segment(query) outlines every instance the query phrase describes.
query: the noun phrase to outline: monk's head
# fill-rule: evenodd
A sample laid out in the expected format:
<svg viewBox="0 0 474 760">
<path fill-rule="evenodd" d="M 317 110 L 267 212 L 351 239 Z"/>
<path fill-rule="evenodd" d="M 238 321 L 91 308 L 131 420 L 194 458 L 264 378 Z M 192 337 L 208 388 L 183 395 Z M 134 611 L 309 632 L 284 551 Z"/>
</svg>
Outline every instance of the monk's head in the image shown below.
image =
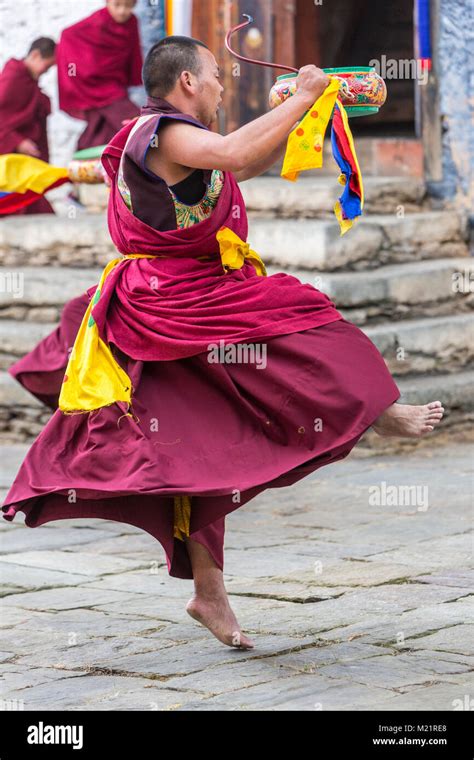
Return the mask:
<svg viewBox="0 0 474 760">
<path fill-rule="evenodd" d="M 133 14 L 133 10 L 137 0 L 106 0 L 106 6 L 113 19 L 118 23 L 122 24 L 127 22 Z"/>
<path fill-rule="evenodd" d="M 183 112 L 193 116 L 206 126 L 216 120 L 218 107 L 221 101 L 221 94 L 224 89 L 219 80 L 219 67 L 214 56 L 204 43 L 191 37 L 175 36 L 167 36 L 157 43 L 148 51 L 143 68 L 143 82 L 148 95 L 163 98 Z"/>
<path fill-rule="evenodd" d="M 56 63 L 55 53 L 56 47 L 56 43 L 50 38 L 42 37 L 37 39 L 32 43 L 24 60 L 25 64 L 34 78 L 37 79 Z"/>
</svg>

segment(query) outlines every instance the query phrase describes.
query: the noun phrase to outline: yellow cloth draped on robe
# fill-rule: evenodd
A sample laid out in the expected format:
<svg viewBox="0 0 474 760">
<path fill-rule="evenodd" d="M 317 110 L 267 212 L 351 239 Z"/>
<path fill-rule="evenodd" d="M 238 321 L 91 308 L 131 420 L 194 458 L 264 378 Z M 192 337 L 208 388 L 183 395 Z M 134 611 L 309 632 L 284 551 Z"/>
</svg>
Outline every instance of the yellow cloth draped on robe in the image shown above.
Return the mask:
<svg viewBox="0 0 474 760">
<path fill-rule="evenodd" d="M 240 269 L 243 265 L 246 258 L 253 264 L 256 271 L 259 276 L 266 276 L 267 274 L 264 263 L 256 251 L 252 250 L 248 244 L 240 239 L 233 231 L 226 227 L 222 227 L 216 235 L 220 248 L 220 252 L 222 263 L 225 269 Z"/>
<path fill-rule="evenodd" d="M 124 402 L 131 406 L 132 384 L 128 375 L 117 363 L 107 343 L 100 338 L 99 331 L 91 312 L 100 297 L 106 278 L 115 266 L 125 259 L 138 258 L 155 258 L 160 256 L 148 254 L 128 254 L 108 262 L 102 273 L 97 289 L 87 308 L 73 346 L 66 369 L 59 398 L 59 409 L 66 414 L 76 414 L 90 412 L 118 402 Z M 241 268 L 247 259 L 252 263 L 258 275 L 266 276 L 265 264 L 254 250 L 229 228 L 223 226 L 215 236 L 218 241 L 222 264 L 225 270 Z M 189 535 L 191 504 L 191 496 L 174 496 L 174 537 L 183 540 Z M 128 411 L 125 416 L 135 416 Z"/>
<path fill-rule="evenodd" d="M 183 496 L 174 496 L 174 537 L 184 541 L 186 537 L 189 537 L 190 531 L 191 502 L 192 496 L 183 495 Z"/>
</svg>

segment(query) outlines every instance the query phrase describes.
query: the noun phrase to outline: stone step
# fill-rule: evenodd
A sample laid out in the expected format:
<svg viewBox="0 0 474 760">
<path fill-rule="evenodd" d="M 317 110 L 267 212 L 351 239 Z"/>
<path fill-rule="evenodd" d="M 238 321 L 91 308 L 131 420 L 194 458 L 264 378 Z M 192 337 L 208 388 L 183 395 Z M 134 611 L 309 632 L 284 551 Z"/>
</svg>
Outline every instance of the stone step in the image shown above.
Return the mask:
<svg viewBox="0 0 474 760">
<path fill-rule="evenodd" d="M 0 371 L 0 440 L 5 441 L 31 441 L 39 434 L 51 415 L 51 410 L 29 393 L 6 371 Z"/>
<path fill-rule="evenodd" d="M 16 361 L 32 350 L 36 345 L 56 328 L 57 324 L 48 322 L 42 323 L 19 321 L 5 319 L 0 321 L 0 369 L 6 369 Z"/>
<path fill-rule="evenodd" d="M 286 269 L 287 273 L 296 276 L 302 283 L 309 283 L 328 294 L 345 316 L 360 325 L 382 322 L 388 319 L 407 319 L 469 312 L 474 307 L 473 282 L 474 258 L 445 258 L 379 267 L 375 270 L 360 272 L 330 272 L 316 273 L 307 269 Z M 98 282 L 101 272 L 100 268 L 76 269 L 61 267 L 22 267 L 17 270 L 0 269 L 0 277 L 7 286 L 0 289 L 0 318 L 38 323 L 55 322 L 59 320 L 61 309 L 68 300 L 79 295 Z M 281 272 L 283 267 L 270 265 L 266 268 L 269 275 Z M 454 278 L 461 279 L 458 286 Z"/>
<path fill-rule="evenodd" d="M 11 217 L 2 220 L 0 227 L 0 263 L 4 266 L 16 269 L 26 266 L 52 266 L 78 267 L 103 266 L 111 259 L 119 255 L 112 242 L 107 227 L 106 215 L 79 212 L 72 219 L 66 216 L 38 215 L 23 218 L 20 225 L 17 218 Z"/>
<path fill-rule="evenodd" d="M 397 384 L 401 392 L 400 403 L 417 404 L 424 404 L 430 401 L 439 399 L 445 407 L 445 416 L 443 422 L 436 428 L 435 435 L 450 429 L 457 430 L 462 426 L 469 426 L 474 419 L 474 372 L 468 370 L 454 374 L 426 375 L 397 378 Z M 0 372 L 0 439 L 5 442 L 9 441 L 14 442 L 29 441 L 38 435 L 51 415 L 49 410 L 20 386 L 7 372 Z"/>
<path fill-rule="evenodd" d="M 474 319 L 471 313 L 382 324 L 375 327 L 366 327 L 363 331 L 374 342 L 386 361 L 393 376 L 404 376 L 409 374 L 454 372 L 464 369 L 474 362 Z M 0 368 L 5 369 L 34 348 L 38 342 L 55 329 L 56 323 L 33 323 L 10 320 L 0 320 Z"/>
<path fill-rule="evenodd" d="M 332 215 L 327 219 L 294 219 L 272 218 L 267 210 L 265 216 L 250 218 L 248 242 L 262 257 L 266 263 L 328 271 L 373 269 L 382 265 L 427 259 L 468 256 L 468 231 L 465 215 L 454 211 L 427 211 L 399 216 L 395 213 L 363 216 L 345 235 L 341 236 L 338 223 Z M 0 263 L 7 267 L 53 266 L 80 267 L 103 266 L 118 254 L 109 237 L 105 215 L 81 214 L 75 218 L 40 216 L 25 217 L 20 226 L 14 217 L 3 220 L 0 229 Z M 291 193 L 292 188 L 288 188 L 285 193 Z"/>
<path fill-rule="evenodd" d="M 265 175 L 242 182 L 239 185 L 249 212 L 256 213 L 262 212 L 268 215 L 277 214 L 281 217 L 314 217 L 332 213 L 335 202 L 342 192 L 342 188 L 338 181 L 339 171 L 331 156 L 328 157 L 327 170 L 325 174 L 317 170 L 301 173 L 296 182 L 285 180 L 280 175 L 281 168 L 272 175 Z M 429 209 L 430 205 L 423 178 L 409 176 L 364 176 L 365 213 L 395 213 L 402 205 L 406 214 L 416 212 L 423 206 Z M 78 186 L 80 199 L 91 213 L 97 213 L 107 208 L 109 192 L 105 185 L 87 185 L 83 184 Z M 55 203 L 55 210 L 62 215 L 69 213 L 71 208 L 67 203 Z"/>
<path fill-rule="evenodd" d="M 367 327 L 363 331 L 375 344 L 383 356 L 393 376 L 411 375 L 425 373 L 457 372 L 466 368 L 474 363 L 474 317 L 471 313 L 441 317 L 415 320 L 406 320 L 396 323 L 383 324 L 376 327 Z"/>
<path fill-rule="evenodd" d="M 307 176 L 303 172 L 294 183 L 277 176 L 260 176 L 239 184 L 248 213 L 254 218 L 260 215 L 268 217 L 276 216 L 280 218 L 315 218 L 323 216 L 332 216 L 335 202 L 344 190 L 338 181 L 338 171 L 335 167 L 333 176 Z M 409 214 L 423 210 L 430 210 L 430 203 L 423 180 L 411 177 L 367 177 L 364 182 L 364 214 Z"/>
<path fill-rule="evenodd" d="M 410 262 L 427 259 L 468 256 L 468 232 L 465 215 L 451 211 L 425 211 L 403 217 L 394 214 L 367 216 L 356 222 L 352 228 L 341 237 L 337 220 L 258 218 L 250 223 L 248 241 L 250 246 L 258 252 L 265 263 L 326 271 L 361 270 L 377 268 L 383 265 Z"/>
<path fill-rule="evenodd" d="M 4 287 L 0 291 L 0 317 L 4 319 L 19 320 L 25 320 L 37 329 L 41 330 L 38 323 L 51 323 L 59 321 L 61 310 L 66 303 L 73 298 L 80 295 L 93 285 L 98 283 L 102 269 L 98 268 L 88 268 L 80 269 L 61 267 L 21 267 L 10 270 L 6 268 L 0 269 L 0 281 L 3 280 Z"/>
</svg>

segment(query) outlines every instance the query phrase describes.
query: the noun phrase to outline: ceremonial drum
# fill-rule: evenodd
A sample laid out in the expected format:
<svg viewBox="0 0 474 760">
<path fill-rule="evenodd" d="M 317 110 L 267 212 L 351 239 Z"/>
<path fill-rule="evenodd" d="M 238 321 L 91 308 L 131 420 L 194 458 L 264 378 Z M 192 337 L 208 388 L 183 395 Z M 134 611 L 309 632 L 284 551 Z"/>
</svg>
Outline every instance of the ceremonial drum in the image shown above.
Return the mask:
<svg viewBox="0 0 474 760">
<path fill-rule="evenodd" d="M 341 68 L 327 68 L 321 69 L 330 77 L 339 79 L 341 83 L 339 96 L 348 116 L 350 117 L 367 115 L 377 113 L 380 107 L 384 104 L 387 94 L 386 86 L 384 81 L 373 67 L 343 67 Z M 272 109 L 279 105 L 295 93 L 297 73 L 279 75 L 270 91 L 269 104 Z"/>
</svg>

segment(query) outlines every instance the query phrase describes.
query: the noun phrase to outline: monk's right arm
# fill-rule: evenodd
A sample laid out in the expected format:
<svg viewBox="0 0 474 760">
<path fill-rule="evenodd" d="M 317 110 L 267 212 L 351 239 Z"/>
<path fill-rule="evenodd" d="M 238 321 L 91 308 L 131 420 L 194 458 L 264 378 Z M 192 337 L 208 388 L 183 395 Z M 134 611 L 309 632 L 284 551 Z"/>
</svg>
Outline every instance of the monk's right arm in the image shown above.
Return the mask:
<svg viewBox="0 0 474 760">
<path fill-rule="evenodd" d="M 182 122 L 167 123 L 165 129 L 160 132 L 160 147 L 169 160 L 186 167 L 208 169 L 220 169 L 226 171 L 237 172 L 258 161 L 263 159 L 276 150 L 297 122 L 315 101 L 306 95 L 297 92 L 276 108 L 226 136 L 200 129 Z"/>
<path fill-rule="evenodd" d="M 314 103 L 314 99 L 309 100 L 307 96 L 296 93 L 273 110 L 246 124 L 224 138 L 228 145 L 229 155 L 236 157 L 238 161 L 237 170 L 241 170 L 267 157 L 279 148 L 295 124 Z"/>
<path fill-rule="evenodd" d="M 310 64 L 300 69 L 296 78 L 296 92 L 276 108 L 226 136 L 182 122 L 165 122 L 164 128 L 160 130 L 160 144 L 162 152 L 167 160 L 188 168 L 213 169 L 235 172 L 241 172 L 246 168 L 261 162 L 275 151 L 305 113 L 323 93 L 331 80 L 322 70 Z M 147 152 L 147 164 L 153 172 L 157 151 L 153 149 Z"/>
</svg>

